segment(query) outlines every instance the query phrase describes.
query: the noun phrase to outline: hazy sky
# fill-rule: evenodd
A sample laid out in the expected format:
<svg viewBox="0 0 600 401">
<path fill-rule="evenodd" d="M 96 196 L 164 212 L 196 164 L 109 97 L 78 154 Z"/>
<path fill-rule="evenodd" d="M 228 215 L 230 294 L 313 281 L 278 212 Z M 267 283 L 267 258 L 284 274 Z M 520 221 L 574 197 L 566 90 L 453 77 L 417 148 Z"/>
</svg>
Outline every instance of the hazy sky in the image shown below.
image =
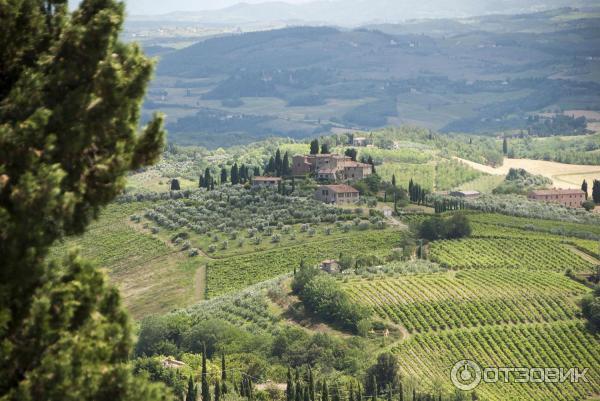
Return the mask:
<svg viewBox="0 0 600 401">
<path fill-rule="evenodd" d="M 175 11 L 194 11 L 219 9 L 243 2 L 252 4 L 269 2 L 265 0 L 167 0 L 124 0 L 127 6 L 127 12 L 131 15 L 146 15 L 163 14 Z M 294 4 L 308 3 L 315 0 L 272 0 L 270 1 L 284 2 Z M 68 0 L 72 7 L 80 2 L 79 0 Z"/>
</svg>

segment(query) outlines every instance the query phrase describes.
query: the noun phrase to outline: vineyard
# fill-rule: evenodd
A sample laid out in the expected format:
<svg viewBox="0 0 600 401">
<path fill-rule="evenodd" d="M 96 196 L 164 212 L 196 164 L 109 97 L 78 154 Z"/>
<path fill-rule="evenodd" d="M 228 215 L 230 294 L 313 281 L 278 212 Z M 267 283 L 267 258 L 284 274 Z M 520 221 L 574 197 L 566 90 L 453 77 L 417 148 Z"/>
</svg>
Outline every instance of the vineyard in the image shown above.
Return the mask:
<svg viewBox="0 0 600 401">
<path fill-rule="evenodd" d="M 344 283 L 344 288 L 356 302 L 369 306 L 381 319 L 388 319 L 403 326 L 410 332 L 422 332 L 475 326 L 557 321 L 573 319 L 577 312 L 576 298 L 586 292 L 585 287 L 569 279 L 562 274 L 538 271 L 499 269 L 492 270 L 476 270 L 431 274 L 408 275 L 397 277 L 385 277 L 368 280 L 353 279 Z"/>
<path fill-rule="evenodd" d="M 561 383 L 514 383 L 514 374 L 510 383 L 504 383 L 504 373 L 500 372 L 499 380 L 495 383 L 481 383 L 476 390 L 481 399 L 489 401 L 538 401 L 543 400 L 570 401 L 583 400 L 600 391 L 600 378 L 597 368 L 600 364 L 600 336 L 591 334 L 580 321 L 567 321 L 550 323 L 500 326 L 491 326 L 418 334 L 394 347 L 394 353 L 398 356 L 403 374 L 410 377 L 428 378 L 430 386 L 434 383 L 443 383 L 451 389 L 450 370 L 456 362 L 466 359 L 472 360 L 484 367 L 523 367 L 590 368 L 587 374 L 588 382 L 572 383 L 568 381 Z"/>
<path fill-rule="evenodd" d="M 431 260 L 449 268 L 458 269 L 481 268 L 523 268 L 533 270 L 541 269 L 562 272 L 568 269 L 575 271 L 587 271 L 591 269 L 591 263 L 572 252 L 566 245 L 554 240 L 527 238 L 516 240 L 509 238 L 471 238 L 458 240 L 432 242 L 429 249 L 429 256 Z"/>
<path fill-rule="evenodd" d="M 596 224 L 585 224 L 570 222 L 559 222 L 551 220 L 546 220 L 494 214 L 473 213 L 469 215 L 470 221 L 486 224 L 492 224 L 498 226 L 509 228 L 521 229 L 527 232 L 544 232 L 552 234 L 586 238 L 596 236 L 600 237 L 600 225 Z"/>
<path fill-rule="evenodd" d="M 317 242 L 313 242 L 243 255 L 212 261 L 207 265 L 207 296 L 211 298 L 217 296 L 242 289 L 248 286 L 291 271 L 303 261 L 307 264 L 315 264 L 327 258 L 337 258 L 340 254 L 356 256 L 374 255 L 380 257 L 387 256 L 400 240 L 402 235 L 399 231 L 391 230 L 352 232 L 341 238 L 325 239 Z"/>
</svg>

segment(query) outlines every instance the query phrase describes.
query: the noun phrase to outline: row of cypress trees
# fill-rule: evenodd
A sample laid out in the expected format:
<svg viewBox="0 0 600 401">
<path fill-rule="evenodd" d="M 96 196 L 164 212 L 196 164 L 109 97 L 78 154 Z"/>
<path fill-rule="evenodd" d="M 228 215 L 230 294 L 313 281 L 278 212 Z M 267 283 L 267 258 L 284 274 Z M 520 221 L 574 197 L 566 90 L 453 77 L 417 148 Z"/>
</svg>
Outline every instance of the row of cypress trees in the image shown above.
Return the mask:
<svg viewBox="0 0 600 401">
<path fill-rule="evenodd" d="M 383 388 L 379 388 L 375 375 L 371 376 L 370 387 L 370 394 L 365 394 L 359 381 L 350 381 L 344 391 L 336 384 L 330 388 L 326 380 L 317 381 L 312 370 L 309 366 L 303 376 L 297 368 L 292 372 L 292 368 L 288 368 L 285 395 L 286 401 L 419 401 L 453 401 L 462 398 L 455 396 L 445 399 L 440 393 L 436 396 L 428 393 L 418 393 L 415 388 L 408 392 L 403 388 L 402 382 L 398 382 L 394 389 L 388 384 Z M 185 401 L 220 401 L 223 395 L 229 393 L 225 355 L 221 354 L 221 378 L 214 381 L 214 388 L 211 394 L 206 365 L 205 351 L 202 356 L 202 364 L 200 390 L 200 399 L 198 395 L 198 389 L 191 375 L 188 380 L 188 387 Z M 254 384 L 250 376 L 243 376 L 238 387 L 237 383 L 233 380 L 233 391 L 239 395 L 251 401 L 255 400 L 254 391 Z"/>
</svg>

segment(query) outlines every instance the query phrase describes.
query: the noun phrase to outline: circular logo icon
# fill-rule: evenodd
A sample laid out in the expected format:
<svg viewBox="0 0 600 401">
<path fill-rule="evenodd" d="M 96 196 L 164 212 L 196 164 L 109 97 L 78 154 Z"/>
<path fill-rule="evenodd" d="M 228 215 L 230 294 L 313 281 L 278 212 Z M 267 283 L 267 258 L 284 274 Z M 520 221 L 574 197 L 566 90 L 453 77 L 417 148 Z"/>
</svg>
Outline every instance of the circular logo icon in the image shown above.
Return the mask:
<svg viewBox="0 0 600 401">
<path fill-rule="evenodd" d="M 464 359 L 458 362 L 454 365 L 451 371 L 451 379 L 454 386 L 461 390 L 466 391 L 472 390 L 478 386 L 482 379 L 482 371 L 480 366 L 476 362 Z"/>
</svg>

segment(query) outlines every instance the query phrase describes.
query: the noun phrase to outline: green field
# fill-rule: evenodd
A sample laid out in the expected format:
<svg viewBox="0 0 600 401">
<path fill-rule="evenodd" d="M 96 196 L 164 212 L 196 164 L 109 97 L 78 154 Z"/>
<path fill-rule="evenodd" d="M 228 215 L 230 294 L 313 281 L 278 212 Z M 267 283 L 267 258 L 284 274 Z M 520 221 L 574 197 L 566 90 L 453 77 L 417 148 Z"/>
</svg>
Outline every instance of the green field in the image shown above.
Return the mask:
<svg viewBox="0 0 600 401">
<path fill-rule="evenodd" d="M 356 302 L 371 307 L 380 318 L 390 320 L 405 327 L 409 332 L 422 332 L 485 325 L 526 323 L 565 320 L 572 319 L 577 313 L 576 299 L 587 291 L 585 287 L 558 273 L 521 270 L 497 269 L 491 271 L 471 270 L 457 273 L 453 272 L 380 278 L 369 280 L 351 280 L 343 286 Z"/>
<path fill-rule="evenodd" d="M 209 298 L 236 291 L 251 285 L 291 271 L 299 266 L 302 260 L 308 265 L 315 264 L 325 259 L 332 258 L 337 258 L 340 254 L 356 256 L 373 255 L 381 257 L 387 256 L 390 252 L 400 241 L 403 234 L 397 230 L 388 229 L 379 231 L 373 230 L 358 232 L 353 232 L 341 237 L 322 240 L 287 247 L 211 261 L 207 267 L 207 294 Z"/>
<path fill-rule="evenodd" d="M 442 265 L 456 269 L 483 268 L 522 268 L 536 270 L 547 270 L 563 272 L 569 269 L 576 271 L 589 271 L 592 267 L 591 263 L 572 252 L 566 245 L 554 240 L 526 238 L 521 238 L 517 240 L 513 238 L 468 238 L 468 239 L 433 242 L 428 250 L 430 259 Z"/>
<path fill-rule="evenodd" d="M 395 347 L 394 352 L 402 363 L 402 373 L 407 376 L 425 378 L 431 387 L 435 383 L 450 386 L 450 370 L 460 360 L 469 359 L 484 367 L 538 367 L 591 368 L 587 375 L 589 382 L 572 383 L 568 381 L 564 383 L 504 383 L 503 377 L 496 383 L 481 383 L 475 391 L 483 399 L 490 401 L 568 401 L 583 400 L 600 391 L 600 377 L 596 368 L 600 365 L 600 336 L 589 333 L 581 322 L 575 321 L 533 324 L 524 324 L 451 330 L 416 335 Z"/>
</svg>

